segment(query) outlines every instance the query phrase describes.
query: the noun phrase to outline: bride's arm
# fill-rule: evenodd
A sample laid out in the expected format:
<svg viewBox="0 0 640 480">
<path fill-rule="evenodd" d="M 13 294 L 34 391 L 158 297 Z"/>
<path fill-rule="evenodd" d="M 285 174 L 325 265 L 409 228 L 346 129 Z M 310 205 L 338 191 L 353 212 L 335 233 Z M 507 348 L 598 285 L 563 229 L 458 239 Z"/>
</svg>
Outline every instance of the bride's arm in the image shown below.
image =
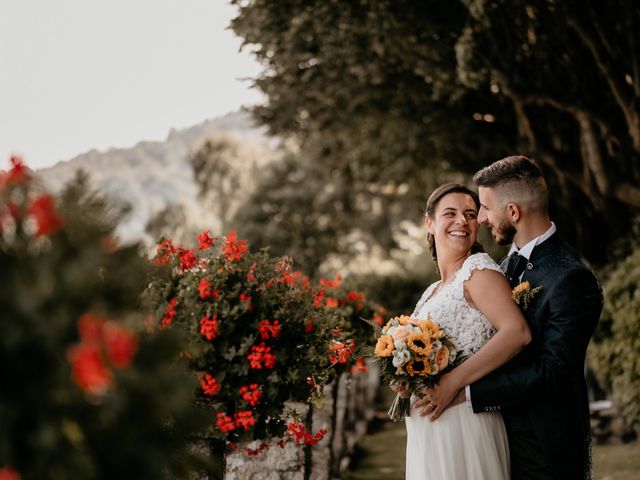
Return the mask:
<svg viewBox="0 0 640 480">
<path fill-rule="evenodd" d="M 443 376 L 435 387 L 429 390 L 427 397 L 431 403 L 436 406 L 430 419 L 435 420 L 442 413 L 457 394 L 459 390 L 481 378 L 504 364 L 525 347 L 532 339 L 530 331 L 522 313 L 512 298 L 512 291 L 504 276 L 497 271 L 485 269 L 486 270 L 475 270 L 465 285 L 465 295 L 470 304 L 483 313 L 496 329 L 496 333 L 479 351 L 449 373 Z M 430 413 L 428 408 L 423 414 Z"/>
</svg>

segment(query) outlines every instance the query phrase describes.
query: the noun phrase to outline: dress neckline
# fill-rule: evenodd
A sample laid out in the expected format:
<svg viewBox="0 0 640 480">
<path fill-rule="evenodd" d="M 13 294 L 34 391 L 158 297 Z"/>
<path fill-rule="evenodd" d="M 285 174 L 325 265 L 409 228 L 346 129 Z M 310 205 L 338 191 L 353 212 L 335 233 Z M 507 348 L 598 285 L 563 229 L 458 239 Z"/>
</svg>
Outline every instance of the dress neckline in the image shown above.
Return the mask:
<svg viewBox="0 0 640 480">
<path fill-rule="evenodd" d="M 453 275 L 450 281 L 444 284 L 440 287 L 442 280 L 438 280 L 438 281 L 434 283 L 435 286 L 423 303 L 420 308 L 421 308 L 430 301 L 440 295 L 443 290 L 447 288 L 455 282 L 459 273 L 464 267 L 467 261 L 474 255 L 482 252 L 477 252 L 466 257 L 462 264 L 456 271 Z"/>
</svg>

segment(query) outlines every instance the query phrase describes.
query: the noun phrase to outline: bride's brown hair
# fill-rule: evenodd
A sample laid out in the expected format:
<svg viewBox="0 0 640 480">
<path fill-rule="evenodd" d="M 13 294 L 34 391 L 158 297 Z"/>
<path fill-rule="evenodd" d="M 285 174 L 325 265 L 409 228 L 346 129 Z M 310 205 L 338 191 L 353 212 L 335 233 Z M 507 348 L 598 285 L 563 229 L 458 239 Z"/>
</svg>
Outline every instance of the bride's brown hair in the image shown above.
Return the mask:
<svg viewBox="0 0 640 480">
<path fill-rule="evenodd" d="M 438 204 L 443 197 L 451 193 L 460 193 L 468 195 L 472 198 L 478 211 L 480 207 L 480 202 L 477 193 L 471 190 L 462 184 L 451 183 L 442 185 L 435 189 L 429 197 L 427 201 L 425 212 L 425 217 L 433 219 Z M 427 241 L 434 261 L 436 265 L 436 270 L 438 270 L 437 261 L 437 254 L 434 236 L 430 233 L 427 233 Z M 471 254 L 475 253 L 484 252 L 484 248 L 479 242 L 475 242 L 471 249 Z"/>
</svg>

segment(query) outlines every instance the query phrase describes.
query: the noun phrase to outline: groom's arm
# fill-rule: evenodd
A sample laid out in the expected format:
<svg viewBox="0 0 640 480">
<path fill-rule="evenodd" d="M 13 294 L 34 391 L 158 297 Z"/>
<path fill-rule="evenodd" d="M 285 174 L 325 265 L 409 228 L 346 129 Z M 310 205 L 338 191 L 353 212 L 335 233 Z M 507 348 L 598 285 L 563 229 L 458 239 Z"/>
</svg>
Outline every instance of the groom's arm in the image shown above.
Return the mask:
<svg viewBox="0 0 640 480">
<path fill-rule="evenodd" d="M 558 282 L 548 302 L 549 315 L 543 328 L 542 336 L 533 348 L 537 348 L 533 361 L 526 364 L 514 366 L 507 365 L 481 379 L 470 386 L 471 401 L 474 412 L 495 410 L 555 396 L 570 384 L 575 382 L 576 372 L 582 372 L 586 348 L 602 310 L 602 294 L 596 277 L 588 269 L 577 269 L 570 272 Z"/>
</svg>

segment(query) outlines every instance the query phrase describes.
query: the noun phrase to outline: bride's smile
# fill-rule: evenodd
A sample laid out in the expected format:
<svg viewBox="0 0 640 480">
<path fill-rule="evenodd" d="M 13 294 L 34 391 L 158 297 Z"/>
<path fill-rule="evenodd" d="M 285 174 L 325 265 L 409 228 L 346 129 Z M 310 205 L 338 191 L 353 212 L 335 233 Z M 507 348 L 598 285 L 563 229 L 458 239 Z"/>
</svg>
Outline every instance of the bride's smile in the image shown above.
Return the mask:
<svg viewBox="0 0 640 480">
<path fill-rule="evenodd" d="M 457 257 L 466 256 L 477 239 L 478 223 L 477 219 L 478 211 L 472 198 L 468 194 L 454 192 L 447 194 L 439 201 L 433 218 L 427 217 L 426 222 L 427 231 L 435 237 L 435 242 L 439 257 L 443 259 L 450 256 Z"/>
</svg>

